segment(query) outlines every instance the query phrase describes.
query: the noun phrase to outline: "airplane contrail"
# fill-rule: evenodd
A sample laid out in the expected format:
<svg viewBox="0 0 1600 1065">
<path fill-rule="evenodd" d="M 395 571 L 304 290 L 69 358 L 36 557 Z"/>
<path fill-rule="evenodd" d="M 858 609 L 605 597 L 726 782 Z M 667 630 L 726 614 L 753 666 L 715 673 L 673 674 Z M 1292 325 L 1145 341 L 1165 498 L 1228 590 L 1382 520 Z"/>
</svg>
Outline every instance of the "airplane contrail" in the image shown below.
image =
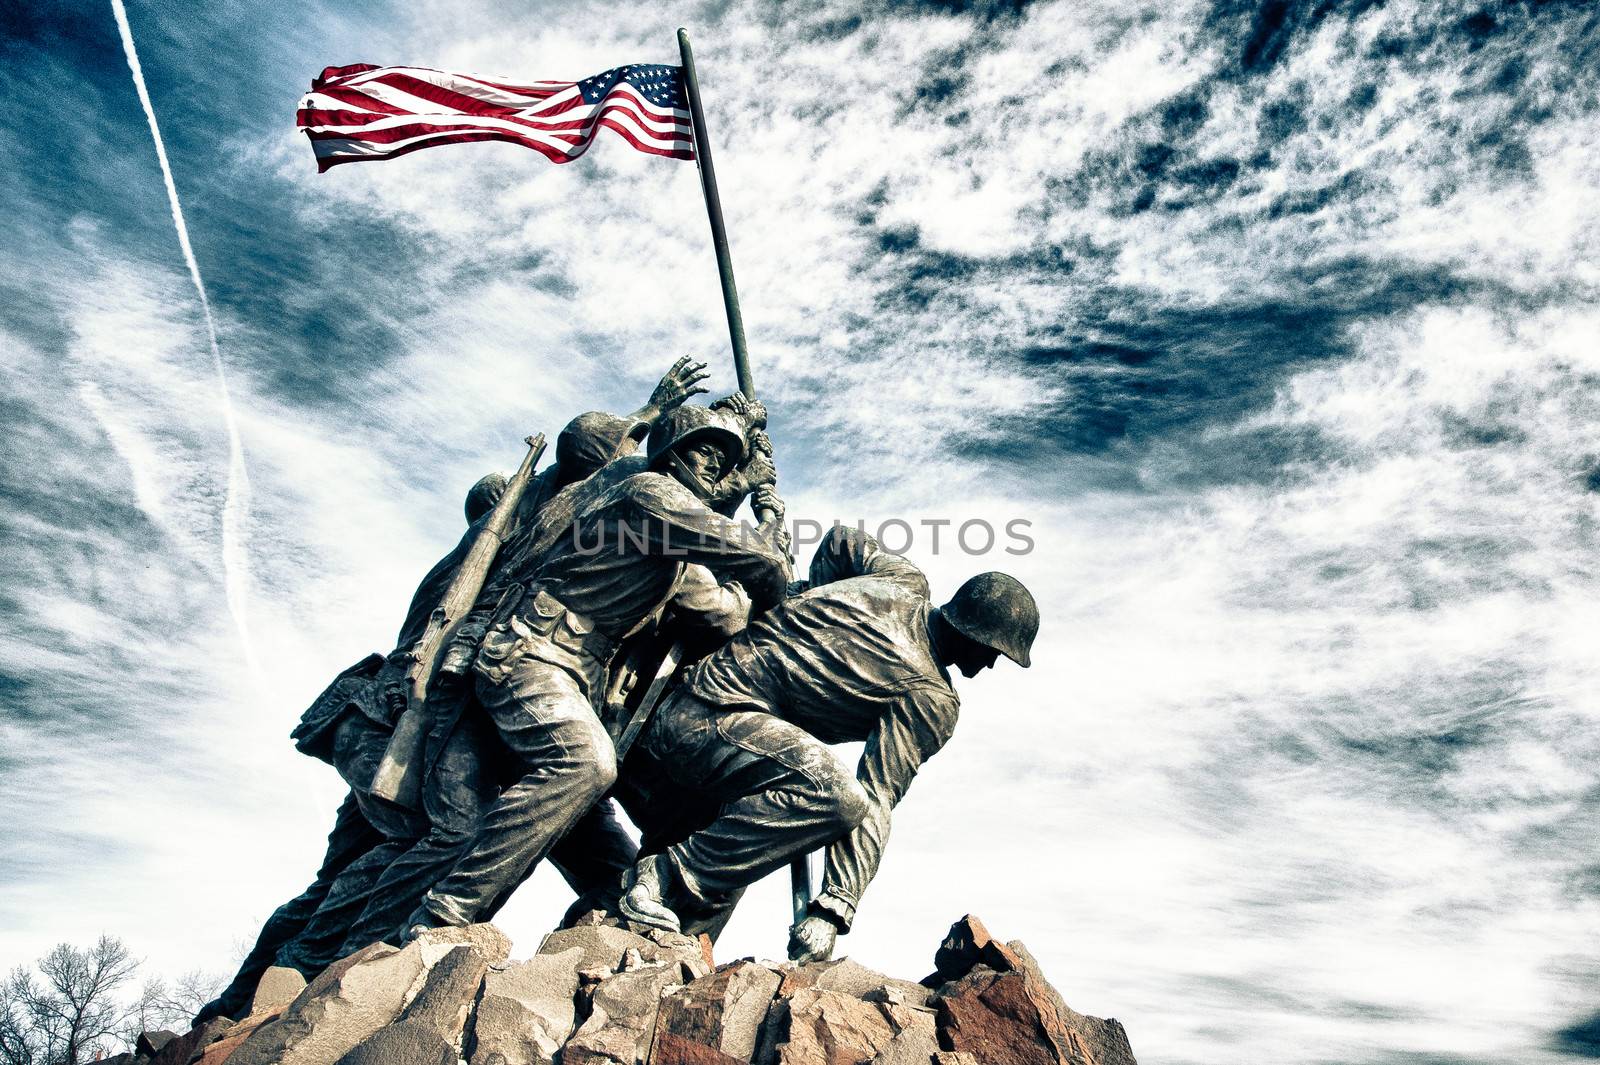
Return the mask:
<svg viewBox="0 0 1600 1065">
<path fill-rule="evenodd" d="M 249 483 L 212 311 L 189 237 L 165 146 L 146 85 L 123 0 L 110 0 L 132 78 L 151 131 L 180 247 L 200 302 L 219 388 L 230 453 L 226 496 L 222 513 L 222 555 L 226 601 L 242 642 L 248 666 L 254 671 L 259 668 L 249 636 L 246 608 L 249 585 L 248 557 L 244 540 L 244 528 L 248 512 Z"/>
</svg>

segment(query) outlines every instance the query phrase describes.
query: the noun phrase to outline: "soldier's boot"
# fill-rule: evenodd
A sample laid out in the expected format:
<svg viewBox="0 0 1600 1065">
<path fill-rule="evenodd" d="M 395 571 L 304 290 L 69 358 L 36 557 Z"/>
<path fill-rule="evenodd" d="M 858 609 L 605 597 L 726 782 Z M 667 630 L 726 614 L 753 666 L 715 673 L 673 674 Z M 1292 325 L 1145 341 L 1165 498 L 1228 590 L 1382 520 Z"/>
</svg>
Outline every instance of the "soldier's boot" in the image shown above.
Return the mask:
<svg viewBox="0 0 1600 1065">
<path fill-rule="evenodd" d="M 394 934 L 394 941 L 400 946 L 405 946 L 426 932 L 438 928 L 452 926 L 451 922 L 425 907 L 420 907 L 402 925 Z"/>
<path fill-rule="evenodd" d="M 670 857 L 664 853 L 643 857 L 629 873 L 619 904 L 624 917 L 640 924 L 677 933 L 681 931 L 681 920 L 669 904 L 672 888 L 678 882 Z"/>
</svg>

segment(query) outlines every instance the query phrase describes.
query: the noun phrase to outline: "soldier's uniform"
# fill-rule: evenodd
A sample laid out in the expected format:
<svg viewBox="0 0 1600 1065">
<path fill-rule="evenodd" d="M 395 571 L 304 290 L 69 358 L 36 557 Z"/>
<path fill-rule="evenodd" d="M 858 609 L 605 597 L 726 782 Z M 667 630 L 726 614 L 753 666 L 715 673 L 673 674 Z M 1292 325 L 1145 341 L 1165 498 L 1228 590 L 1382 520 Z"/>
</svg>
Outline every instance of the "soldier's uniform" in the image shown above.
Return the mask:
<svg viewBox="0 0 1600 1065">
<path fill-rule="evenodd" d="M 781 598 L 789 570 L 783 552 L 747 526 L 716 514 L 672 475 L 640 471 L 613 483 L 569 489 L 570 521 L 551 522 L 558 535 L 518 554 L 499 570 L 484 600 L 498 603 L 473 665 L 477 698 L 521 772 L 484 814 L 475 835 L 451 869 L 425 897 L 411 924 L 460 924 L 486 919 L 612 785 L 617 774 L 613 737 L 597 713 L 608 665 L 620 642 L 665 609 L 686 624 L 726 634 L 744 627 L 752 601 L 763 607 Z M 725 427 L 720 431 L 742 449 L 743 435 Z"/>
<path fill-rule="evenodd" d="M 809 590 L 778 605 L 693 668 L 657 712 L 640 741 L 655 768 L 702 800 L 722 804 L 711 822 L 665 849 L 677 882 L 677 903 L 686 913 L 723 908 L 743 887 L 821 844 L 828 846 L 822 892 L 810 905 L 843 932 L 850 928 L 859 899 L 881 862 L 893 808 L 905 793 L 921 764 L 944 746 L 956 724 L 960 701 L 931 644 L 929 586 L 919 569 L 857 530 L 835 528 L 824 540 L 811 567 Z M 825 745 L 853 741 L 867 744 L 853 776 Z"/>
</svg>

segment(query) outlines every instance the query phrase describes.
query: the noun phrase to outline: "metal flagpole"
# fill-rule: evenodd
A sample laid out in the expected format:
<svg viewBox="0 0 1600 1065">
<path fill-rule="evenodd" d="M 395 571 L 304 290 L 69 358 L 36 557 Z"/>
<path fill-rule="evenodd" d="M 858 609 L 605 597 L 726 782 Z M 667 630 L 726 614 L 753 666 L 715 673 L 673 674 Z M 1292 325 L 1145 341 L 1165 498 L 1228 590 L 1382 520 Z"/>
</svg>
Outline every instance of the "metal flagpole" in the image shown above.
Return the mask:
<svg viewBox="0 0 1600 1065">
<path fill-rule="evenodd" d="M 749 399 L 757 398 L 750 368 L 742 319 L 710 147 L 689 38 L 685 29 L 680 28 L 677 33 L 682 60 L 686 93 L 692 118 L 695 155 L 709 218 L 729 327 L 739 389 Z"/>
<path fill-rule="evenodd" d="M 739 389 L 749 400 L 757 397 L 749 360 L 734 274 L 691 46 L 686 29 L 680 28 L 677 33 L 682 62 L 685 89 L 691 115 L 695 154 L 708 214 L 724 300 Z M 808 853 L 792 860 L 790 865 L 791 895 L 795 925 L 799 924 L 808 914 L 812 893 L 814 854 Z"/>
</svg>

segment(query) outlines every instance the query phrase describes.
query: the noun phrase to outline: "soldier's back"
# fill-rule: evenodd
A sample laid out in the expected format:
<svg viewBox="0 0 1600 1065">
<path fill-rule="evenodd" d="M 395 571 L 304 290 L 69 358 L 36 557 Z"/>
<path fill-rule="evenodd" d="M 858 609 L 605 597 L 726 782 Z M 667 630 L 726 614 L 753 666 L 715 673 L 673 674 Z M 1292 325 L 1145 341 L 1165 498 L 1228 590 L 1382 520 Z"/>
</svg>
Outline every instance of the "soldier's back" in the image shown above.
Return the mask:
<svg viewBox="0 0 1600 1065">
<path fill-rule="evenodd" d="M 929 602 L 896 580 L 864 575 L 837 581 L 804 592 L 767 612 L 745 631 L 694 668 L 686 682 L 690 693 L 715 705 L 743 705 L 785 718 L 829 743 L 862 740 L 896 701 L 913 688 L 933 686 L 955 695 L 946 674 L 934 659 L 928 629 Z"/>
</svg>

